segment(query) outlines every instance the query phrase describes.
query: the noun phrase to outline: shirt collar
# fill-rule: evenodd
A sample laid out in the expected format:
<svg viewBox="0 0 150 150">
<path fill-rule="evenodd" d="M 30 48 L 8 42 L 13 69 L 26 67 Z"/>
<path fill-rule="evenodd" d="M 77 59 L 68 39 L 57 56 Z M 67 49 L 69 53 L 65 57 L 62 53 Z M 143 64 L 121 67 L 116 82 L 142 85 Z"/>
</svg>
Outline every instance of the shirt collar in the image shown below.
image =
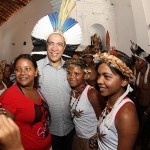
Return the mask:
<svg viewBox="0 0 150 150">
<path fill-rule="evenodd" d="M 44 60 L 44 66 L 50 65 L 51 66 L 52 66 L 51 61 L 50 63 L 49 59 L 47 55 Z M 61 57 L 61 65 L 58 69 L 63 67 L 63 66 L 65 62 Z"/>
</svg>

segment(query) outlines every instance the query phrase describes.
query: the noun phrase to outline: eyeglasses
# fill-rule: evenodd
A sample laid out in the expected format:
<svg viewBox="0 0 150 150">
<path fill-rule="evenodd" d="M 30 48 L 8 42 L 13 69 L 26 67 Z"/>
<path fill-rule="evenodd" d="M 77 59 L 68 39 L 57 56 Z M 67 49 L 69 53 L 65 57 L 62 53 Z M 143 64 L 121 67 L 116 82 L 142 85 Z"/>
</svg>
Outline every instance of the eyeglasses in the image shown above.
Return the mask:
<svg viewBox="0 0 150 150">
<path fill-rule="evenodd" d="M 51 46 L 64 47 L 65 46 L 64 43 L 60 42 L 56 43 L 50 41 L 46 43 L 48 45 L 46 46 Z"/>
</svg>

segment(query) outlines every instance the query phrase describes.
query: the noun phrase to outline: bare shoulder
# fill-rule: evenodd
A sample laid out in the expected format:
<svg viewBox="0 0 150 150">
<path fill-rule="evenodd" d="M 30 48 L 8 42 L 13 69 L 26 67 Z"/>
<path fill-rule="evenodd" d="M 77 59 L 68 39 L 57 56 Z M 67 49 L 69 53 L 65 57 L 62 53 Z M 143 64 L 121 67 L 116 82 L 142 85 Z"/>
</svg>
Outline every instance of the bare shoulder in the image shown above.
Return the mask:
<svg viewBox="0 0 150 150">
<path fill-rule="evenodd" d="M 135 105 L 133 103 L 129 102 L 129 103 L 127 102 L 126 104 L 122 106 L 122 107 L 119 111 L 116 117 L 115 121 L 115 125 L 117 130 L 118 136 L 118 150 L 126 149 L 131 150 L 133 149 L 138 133 L 139 129 L 139 124 L 137 115 Z"/>
<path fill-rule="evenodd" d="M 104 99 L 101 95 L 99 91 L 98 92 L 95 88 L 91 88 L 88 92 L 88 98 L 91 103 L 97 102 L 101 103 L 105 100 Z"/>
<path fill-rule="evenodd" d="M 98 91 L 94 88 L 90 88 L 88 92 L 88 97 L 99 96 L 101 97 L 100 92 Z"/>
<path fill-rule="evenodd" d="M 131 102 L 127 102 L 129 103 L 124 104 L 124 106 L 122 106 L 122 107 L 119 111 L 116 117 L 115 124 L 116 122 L 116 126 L 119 130 L 119 128 L 129 127 L 137 125 L 138 128 L 138 119 L 135 105 Z"/>
<path fill-rule="evenodd" d="M 92 88 L 90 89 L 89 90 L 87 94 L 89 101 L 91 104 L 94 110 L 97 117 L 97 119 L 98 119 L 101 113 L 104 108 L 104 101 L 102 96 L 101 95 L 96 89 Z"/>
</svg>

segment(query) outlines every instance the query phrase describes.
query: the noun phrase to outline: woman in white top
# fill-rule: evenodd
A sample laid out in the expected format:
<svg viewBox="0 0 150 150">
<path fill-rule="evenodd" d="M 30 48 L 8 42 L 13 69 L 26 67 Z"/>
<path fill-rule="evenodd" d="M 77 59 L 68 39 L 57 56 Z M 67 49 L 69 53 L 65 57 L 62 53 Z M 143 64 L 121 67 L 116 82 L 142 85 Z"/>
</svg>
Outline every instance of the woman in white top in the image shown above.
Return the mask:
<svg viewBox="0 0 150 150">
<path fill-rule="evenodd" d="M 81 60 L 73 59 L 71 59 L 66 61 L 65 66 L 67 68 L 68 76 L 67 74 L 68 81 L 72 89 L 71 95 L 70 108 L 70 109 L 74 124 L 75 124 L 76 134 L 73 145 L 73 150 L 90 150 L 89 144 L 89 140 L 92 136 L 96 134 L 97 130 L 97 128 L 98 118 L 101 113 L 103 104 L 103 102 L 99 92 L 92 87 L 86 83 L 86 81 L 89 75 L 87 66 L 85 62 Z"/>
<path fill-rule="evenodd" d="M 134 83 L 135 79 L 135 78 L 131 69 L 130 70 L 131 63 L 130 58 L 125 54 L 119 51 L 116 50 L 111 52 L 111 54 L 107 53 L 102 53 L 96 56 L 95 60 L 100 60 L 100 62 L 98 66 L 98 73 L 99 75 L 98 80 L 98 84 L 101 95 L 108 98 L 108 100 L 105 108 L 100 117 L 98 125 L 98 141 L 99 149 L 102 150 L 133 150 L 135 142 L 137 137 L 139 126 L 136 110 L 136 109 L 134 104 L 127 95 L 133 89 L 130 87 L 130 83 Z"/>
<path fill-rule="evenodd" d="M 4 68 L 0 67 L 0 96 L 7 88 L 7 87 L 3 81 L 3 76 L 4 78 L 3 73 L 3 69 Z"/>
</svg>

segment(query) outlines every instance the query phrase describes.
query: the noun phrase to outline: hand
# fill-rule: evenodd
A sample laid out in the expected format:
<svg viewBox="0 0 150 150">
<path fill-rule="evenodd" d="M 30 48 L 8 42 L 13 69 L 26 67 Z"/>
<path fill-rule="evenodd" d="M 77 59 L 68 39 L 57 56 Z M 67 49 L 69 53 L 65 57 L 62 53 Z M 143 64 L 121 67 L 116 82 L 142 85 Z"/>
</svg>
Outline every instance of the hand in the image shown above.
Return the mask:
<svg viewBox="0 0 150 150">
<path fill-rule="evenodd" d="M 7 150 L 22 150 L 24 149 L 21 142 L 20 132 L 18 127 L 14 122 L 12 119 L 8 118 L 4 115 L 0 115 L 0 149 Z"/>
<path fill-rule="evenodd" d="M 2 109 L 2 104 L 0 102 L 0 116 L 2 114 L 7 115 L 5 116 L 12 118 L 13 120 L 15 116 L 10 113 L 7 109 L 3 108 Z"/>
<path fill-rule="evenodd" d="M 0 102 L 0 114 L 2 114 L 6 115 L 6 111 L 3 107 L 2 109 L 2 104 Z"/>
<path fill-rule="evenodd" d="M 1 104 L 0 106 L 0 116 L 2 114 L 6 115 L 7 113 L 5 108 L 2 108 Z"/>
<path fill-rule="evenodd" d="M 98 142 L 97 144 L 98 135 L 96 134 L 90 138 L 89 141 L 89 146 L 91 149 L 96 148 L 98 148 Z"/>
</svg>

